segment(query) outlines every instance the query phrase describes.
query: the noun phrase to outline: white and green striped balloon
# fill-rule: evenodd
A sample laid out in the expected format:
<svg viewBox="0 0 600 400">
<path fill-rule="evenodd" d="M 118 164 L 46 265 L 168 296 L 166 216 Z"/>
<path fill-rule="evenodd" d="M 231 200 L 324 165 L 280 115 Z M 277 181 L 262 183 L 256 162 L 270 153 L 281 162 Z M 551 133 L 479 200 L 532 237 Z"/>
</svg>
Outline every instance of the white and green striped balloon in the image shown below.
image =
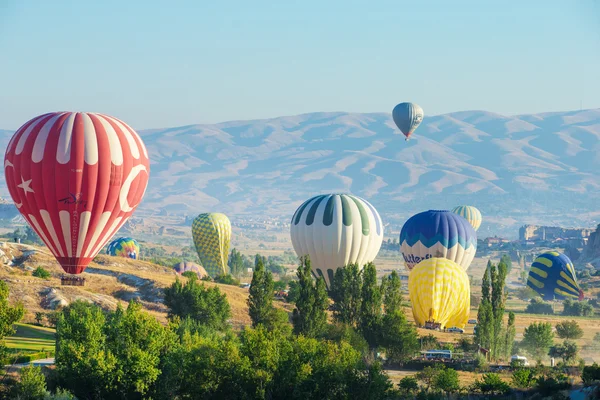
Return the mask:
<svg viewBox="0 0 600 400">
<path fill-rule="evenodd" d="M 480 211 L 476 207 L 463 205 L 462 206 L 458 206 L 453 209 L 452 208 L 452 212 L 461 216 L 467 220 L 473 227 L 476 232 L 481 225 L 482 221 L 482 215 Z"/>
<path fill-rule="evenodd" d="M 367 263 L 374 260 L 381 246 L 383 238 L 383 226 L 381 218 L 375 208 L 367 201 L 357 196 L 346 194 L 327 194 L 313 197 L 302 204 L 297 210 L 292 218 L 290 231 L 292 243 L 296 254 L 300 257 L 309 255 L 314 277 L 323 277 L 329 289 L 336 270 L 349 264 L 356 263 L 361 268 Z"/>
</svg>

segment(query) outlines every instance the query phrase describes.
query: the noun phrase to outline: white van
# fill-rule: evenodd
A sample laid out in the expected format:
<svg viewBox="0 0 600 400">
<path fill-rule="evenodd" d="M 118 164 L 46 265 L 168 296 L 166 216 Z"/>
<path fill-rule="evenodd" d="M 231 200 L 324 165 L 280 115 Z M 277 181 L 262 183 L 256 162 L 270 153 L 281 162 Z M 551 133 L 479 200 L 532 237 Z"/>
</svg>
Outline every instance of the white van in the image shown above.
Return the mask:
<svg viewBox="0 0 600 400">
<path fill-rule="evenodd" d="M 529 363 L 527 358 L 523 356 L 515 355 L 514 354 L 511 358 L 511 363 L 516 361 L 520 362 L 523 366 L 529 366 Z"/>
</svg>

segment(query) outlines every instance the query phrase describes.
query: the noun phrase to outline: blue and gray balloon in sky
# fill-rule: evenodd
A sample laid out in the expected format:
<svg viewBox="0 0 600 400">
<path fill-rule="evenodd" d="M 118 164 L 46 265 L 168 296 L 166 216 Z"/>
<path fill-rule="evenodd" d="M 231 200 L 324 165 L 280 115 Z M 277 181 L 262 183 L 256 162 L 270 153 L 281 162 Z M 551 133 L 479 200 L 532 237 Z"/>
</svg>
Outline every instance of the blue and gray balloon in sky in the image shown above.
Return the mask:
<svg viewBox="0 0 600 400">
<path fill-rule="evenodd" d="M 404 102 L 395 106 L 392 112 L 392 116 L 395 123 L 402 133 L 406 136 L 407 141 L 411 135 L 421 123 L 424 116 L 423 109 L 417 104 L 408 102 Z"/>
</svg>

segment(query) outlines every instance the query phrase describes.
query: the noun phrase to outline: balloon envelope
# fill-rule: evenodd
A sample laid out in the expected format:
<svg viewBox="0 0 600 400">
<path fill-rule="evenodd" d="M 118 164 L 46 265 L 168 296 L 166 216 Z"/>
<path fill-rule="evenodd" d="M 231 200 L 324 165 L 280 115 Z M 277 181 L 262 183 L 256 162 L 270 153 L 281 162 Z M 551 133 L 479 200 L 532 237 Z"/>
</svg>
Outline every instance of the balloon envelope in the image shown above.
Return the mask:
<svg viewBox="0 0 600 400">
<path fill-rule="evenodd" d="M 204 268 L 197 264 L 190 262 L 184 261 L 186 262 L 181 262 L 177 264 L 173 267 L 176 273 L 180 275 L 187 271 L 191 271 L 197 274 L 198 279 L 202 279 L 208 275 Z"/>
<path fill-rule="evenodd" d="M 584 294 L 580 288 L 577 279 L 574 267 L 570 259 L 565 255 L 559 252 L 551 251 L 542 254 L 535 259 L 531 267 L 528 277 L 527 285 L 539 294 L 545 300 L 563 300 L 569 298 L 583 300 Z"/>
<path fill-rule="evenodd" d="M 82 272 L 108 241 L 130 217 L 143 198 L 149 177 L 149 163 L 147 151 L 141 139 L 135 131 L 122 121 L 103 114 L 77 112 L 54 112 L 35 117 L 18 129 L 7 146 L 4 163 L 6 181 L 11 196 L 17 208 L 32 228 L 40 237 L 67 273 L 77 274 Z"/>
<path fill-rule="evenodd" d="M 480 211 L 476 207 L 470 206 L 458 206 L 451 210 L 456 214 L 461 216 L 467 220 L 473 227 L 476 232 L 481 225 L 482 221 L 482 216 Z"/>
<path fill-rule="evenodd" d="M 477 239 L 476 232 L 467 220 L 452 212 L 443 210 L 430 210 L 412 216 L 403 226 L 399 238 L 401 250 L 407 269 L 410 270 L 422 260 L 438 257 L 446 258 L 457 263 L 465 270 L 469 267 L 475 255 L 477 246 Z"/>
<path fill-rule="evenodd" d="M 383 238 L 383 224 L 377 211 L 370 203 L 359 197 L 347 194 L 326 194 L 310 198 L 299 207 L 292 218 L 290 231 L 292 243 L 296 253 L 300 257 L 309 255 L 314 276 L 324 278 L 329 289 L 336 270 L 349 264 L 356 263 L 361 268 L 367 263 L 374 260 L 381 246 Z"/>
<path fill-rule="evenodd" d="M 124 257 L 133 259 L 137 259 L 139 256 L 140 248 L 139 244 L 135 239 L 128 237 L 122 237 L 111 241 L 107 249 L 107 253 L 112 256 Z"/>
<path fill-rule="evenodd" d="M 231 235 L 231 226 L 230 221 L 226 215 L 219 213 L 206 213 L 200 215 L 193 220 L 192 228 L 193 240 L 202 265 L 208 274 L 213 278 L 219 275 L 224 275 L 228 273 L 228 259 Z"/>
<path fill-rule="evenodd" d="M 414 267 L 409 276 L 408 287 L 414 318 L 417 325 L 422 326 L 427 322 L 439 323 L 443 327 L 457 327 L 462 328 L 468 323 L 470 308 L 470 284 L 466 272 L 457 264 L 445 258 L 433 258 L 422 261 Z"/>
<path fill-rule="evenodd" d="M 402 103 L 395 106 L 392 112 L 392 116 L 395 123 L 402 133 L 408 138 L 417 128 L 422 122 L 424 115 L 422 108 L 416 104 L 408 102 Z"/>
</svg>

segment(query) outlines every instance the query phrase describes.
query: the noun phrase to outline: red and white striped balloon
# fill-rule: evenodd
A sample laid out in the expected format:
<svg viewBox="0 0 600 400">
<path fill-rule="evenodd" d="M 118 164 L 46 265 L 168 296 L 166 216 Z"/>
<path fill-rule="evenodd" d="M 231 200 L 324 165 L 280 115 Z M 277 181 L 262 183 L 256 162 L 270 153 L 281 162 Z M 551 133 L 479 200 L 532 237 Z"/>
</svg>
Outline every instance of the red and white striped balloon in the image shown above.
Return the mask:
<svg viewBox="0 0 600 400">
<path fill-rule="evenodd" d="M 149 159 L 144 143 L 135 131 L 125 123 L 113 117 L 95 113 L 69 112 L 57 112 L 42 115 L 32 119 L 16 131 L 6 150 L 4 163 L 6 182 L 13 201 L 23 216 L 48 247 L 66 272 L 73 274 L 81 273 L 107 242 L 129 218 L 143 198 L 149 178 Z"/>
</svg>

